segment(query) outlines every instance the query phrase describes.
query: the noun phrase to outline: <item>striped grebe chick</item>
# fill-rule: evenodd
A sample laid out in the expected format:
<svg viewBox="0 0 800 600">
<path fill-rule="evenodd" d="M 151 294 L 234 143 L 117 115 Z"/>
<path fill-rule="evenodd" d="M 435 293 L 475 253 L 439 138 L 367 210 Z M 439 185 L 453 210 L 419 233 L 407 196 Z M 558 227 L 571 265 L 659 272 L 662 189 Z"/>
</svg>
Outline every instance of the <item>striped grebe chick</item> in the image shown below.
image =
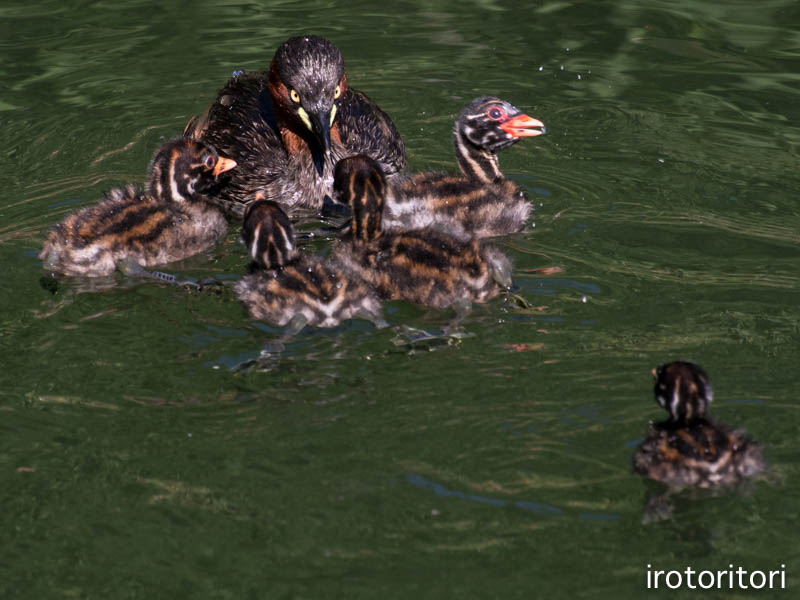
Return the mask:
<svg viewBox="0 0 800 600">
<path fill-rule="evenodd" d="M 652 424 L 648 436 L 638 447 L 633 458 L 634 470 L 639 474 L 664 483 L 674 490 L 688 487 L 713 488 L 732 485 L 764 472 L 766 465 L 760 446 L 751 440 L 745 431 L 732 429 L 711 419 L 709 409 L 713 394 L 711 384 L 705 370 L 692 362 L 678 361 L 654 369 L 656 402 L 670 414 L 667 420 Z"/>
<path fill-rule="evenodd" d="M 349 268 L 357 272 L 385 299 L 400 299 L 438 308 L 455 307 L 468 307 L 471 302 L 485 302 L 499 295 L 511 282 L 511 263 L 500 250 L 475 239 L 461 239 L 433 227 L 400 232 L 384 231 L 382 222 L 387 182 L 377 162 L 366 156 L 355 156 L 340 161 L 336 166 L 334 186 L 337 201 L 349 204 L 352 210 L 351 227 L 335 245 L 334 256 Z"/>
<path fill-rule="evenodd" d="M 235 284 L 234 288 L 240 300 L 254 318 L 264 320 L 279 326 L 290 325 L 294 332 L 299 331 L 306 324 L 319 327 L 332 327 L 349 318 L 365 318 L 380 326 L 384 325 L 380 301 L 371 287 L 356 274 L 335 262 L 298 252 L 293 227 L 286 214 L 275 201 L 258 200 L 248 207 L 243 223 L 242 236 L 253 262 L 252 272 Z"/>
<path fill-rule="evenodd" d="M 183 259 L 198 253 L 213 245 L 227 231 L 227 222 L 220 210 L 207 202 L 206 193 L 214 189 L 218 176 L 237 166 L 234 161 L 220 156 L 212 146 L 185 138 L 180 138 L 166 143 L 157 150 L 149 166 L 146 190 L 131 184 L 111 190 L 99 203 L 84 208 L 69 216 L 50 231 L 39 256 L 48 270 L 66 275 L 97 276 L 110 275 L 122 263 L 144 267 L 163 264 Z"/>
<path fill-rule="evenodd" d="M 474 100 L 459 115 L 453 130 L 453 140 L 457 161 L 462 175 L 450 175 L 436 172 L 414 174 L 394 184 L 387 200 L 384 227 L 388 230 L 407 230 L 433 226 L 439 227 L 458 237 L 490 237 L 522 231 L 529 219 L 533 207 L 525 193 L 512 181 L 505 178 L 499 167 L 497 153 L 524 138 L 542 135 L 545 126 L 538 120 L 530 117 L 508 102 L 492 97 L 482 97 Z"/>
</svg>

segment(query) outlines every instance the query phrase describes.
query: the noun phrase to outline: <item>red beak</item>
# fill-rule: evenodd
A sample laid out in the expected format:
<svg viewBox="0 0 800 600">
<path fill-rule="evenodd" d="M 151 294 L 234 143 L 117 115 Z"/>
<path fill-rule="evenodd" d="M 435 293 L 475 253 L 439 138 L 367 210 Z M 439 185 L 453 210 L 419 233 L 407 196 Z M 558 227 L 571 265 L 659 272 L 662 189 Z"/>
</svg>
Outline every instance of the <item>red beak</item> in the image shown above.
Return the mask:
<svg viewBox="0 0 800 600">
<path fill-rule="evenodd" d="M 501 124 L 500 127 L 507 133 L 515 137 L 531 137 L 540 135 L 545 133 L 545 128 L 542 122 L 525 114 L 521 114 Z M 529 129 L 533 127 L 537 127 L 542 129 Z"/>
</svg>

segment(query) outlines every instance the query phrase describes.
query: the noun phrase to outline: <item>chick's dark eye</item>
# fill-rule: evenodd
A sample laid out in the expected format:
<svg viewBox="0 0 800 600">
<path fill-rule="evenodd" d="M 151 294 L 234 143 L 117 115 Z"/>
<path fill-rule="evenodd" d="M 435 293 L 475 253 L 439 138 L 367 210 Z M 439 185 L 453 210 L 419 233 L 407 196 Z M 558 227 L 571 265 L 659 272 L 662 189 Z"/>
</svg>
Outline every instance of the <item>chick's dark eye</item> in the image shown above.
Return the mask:
<svg viewBox="0 0 800 600">
<path fill-rule="evenodd" d="M 216 158 L 212 155 L 208 155 L 205 159 L 205 166 L 209 169 L 213 169 L 216 163 Z"/>
<path fill-rule="evenodd" d="M 503 115 L 502 111 L 497 108 L 493 108 L 488 111 L 488 115 L 491 119 L 495 120 L 499 120 Z"/>
</svg>

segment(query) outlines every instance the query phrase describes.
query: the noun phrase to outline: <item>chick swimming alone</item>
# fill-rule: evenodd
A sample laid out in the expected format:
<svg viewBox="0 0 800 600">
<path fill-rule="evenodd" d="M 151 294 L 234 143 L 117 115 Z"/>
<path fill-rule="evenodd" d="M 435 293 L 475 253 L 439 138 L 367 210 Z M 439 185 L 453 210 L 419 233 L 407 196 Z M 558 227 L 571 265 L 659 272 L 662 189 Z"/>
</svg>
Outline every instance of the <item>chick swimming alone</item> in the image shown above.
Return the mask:
<svg viewBox="0 0 800 600">
<path fill-rule="evenodd" d="M 401 232 L 384 231 L 382 224 L 384 205 L 388 184 L 378 164 L 367 156 L 357 156 L 341 160 L 336 166 L 334 186 L 337 201 L 350 205 L 353 213 L 350 229 L 335 245 L 333 255 L 347 267 L 356 272 L 385 299 L 401 299 L 438 308 L 468 305 L 472 302 L 485 302 L 499 295 L 511 282 L 511 265 L 509 259 L 496 248 L 474 239 L 465 240 L 449 235 L 440 229 L 430 228 Z"/>
<path fill-rule="evenodd" d="M 669 412 L 669 418 L 665 421 L 653 424 L 647 437 L 636 450 L 633 460 L 635 472 L 666 484 L 671 488 L 678 489 L 689 487 L 710 488 L 729 486 L 762 473 L 767 466 L 761 449 L 743 430 L 734 430 L 710 419 L 709 408 L 713 395 L 711 384 L 705 371 L 694 363 L 680 361 L 660 366 L 654 370 L 656 402 Z"/>
<path fill-rule="evenodd" d="M 384 325 L 380 301 L 374 291 L 356 274 L 336 263 L 319 257 L 306 255 L 298 251 L 291 222 L 279 205 L 272 201 L 259 200 L 249 206 L 243 224 L 242 237 L 255 264 L 252 272 L 241 279 L 234 287 L 239 299 L 253 317 L 281 326 L 291 324 L 293 329 L 298 330 L 306 324 L 319 327 L 332 327 L 349 318 L 367 318 L 379 326 Z"/>
<path fill-rule="evenodd" d="M 385 230 L 404 230 L 435 226 L 459 237 L 489 237 L 513 233 L 523 230 L 530 217 L 532 206 L 525 193 L 512 181 L 507 179 L 499 169 L 498 152 L 511 146 L 524 137 L 534 137 L 544 133 L 544 125 L 538 120 L 528 116 L 511 104 L 496 97 L 481 97 L 472 101 L 460 114 L 453 129 L 453 143 L 461 176 L 441 173 L 423 173 L 411 175 L 396 182 L 387 196 L 384 226 Z"/>
<path fill-rule="evenodd" d="M 70 215 L 50 231 L 39 256 L 48 270 L 66 275 L 99 276 L 110 275 L 122 263 L 144 267 L 168 263 L 186 258 L 200 252 L 214 244 L 227 231 L 227 222 L 220 210 L 207 202 L 205 194 L 213 190 L 218 176 L 236 167 L 235 161 L 220 156 L 211 145 L 183 138 L 167 142 L 158 149 L 149 165 L 147 186 L 145 190 L 133 185 L 113 189 L 98 203 Z"/>
<path fill-rule="evenodd" d="M 225 209 L 238 216 L 243 215 L 246 204 L 258 197 L 279 202 L 287 210 L 302 208 L 319 210 L 326 196 L 332 196 L 333 168 L 339 159 L 356 154 L 366 154 L 378 161 L 385 173 L 391 176 L 406 170 L 406 160 L 403 142 L 390 118 L 365 95 L 349 87 L 341 53 L 334 44 L 315 35 L 290 38 L 278 48 L 267 72 L 237 72 L 220 92 L 205 114 L 191 120 L 184 131 L 185 135 L 210 142 L 240 165 L 226 180 L 221 192 Z"/>
</svg>

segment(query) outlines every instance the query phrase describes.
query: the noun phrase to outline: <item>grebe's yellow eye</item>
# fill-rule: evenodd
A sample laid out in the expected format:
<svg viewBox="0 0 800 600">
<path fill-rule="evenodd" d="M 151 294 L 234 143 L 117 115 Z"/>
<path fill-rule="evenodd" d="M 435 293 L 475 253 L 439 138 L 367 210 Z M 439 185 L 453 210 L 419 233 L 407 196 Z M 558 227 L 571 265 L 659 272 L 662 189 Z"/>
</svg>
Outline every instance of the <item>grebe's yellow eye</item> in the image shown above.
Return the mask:
<svg viewBox="0 0 800 600">
<path fill-rule="evenodd" d="M 290 98 L 294 103 L 298 103 L 300 102 L 300 98 L 299 94 L 296 90 L 292 89 L 290 91 Z"/>
<path fill-rule="evenodd" d="M 337 85 L 334 92 L 334 99 L 338 99 L 340 97 L 341 93 L 341 86 L 339 85 Z"/>
</svg>

